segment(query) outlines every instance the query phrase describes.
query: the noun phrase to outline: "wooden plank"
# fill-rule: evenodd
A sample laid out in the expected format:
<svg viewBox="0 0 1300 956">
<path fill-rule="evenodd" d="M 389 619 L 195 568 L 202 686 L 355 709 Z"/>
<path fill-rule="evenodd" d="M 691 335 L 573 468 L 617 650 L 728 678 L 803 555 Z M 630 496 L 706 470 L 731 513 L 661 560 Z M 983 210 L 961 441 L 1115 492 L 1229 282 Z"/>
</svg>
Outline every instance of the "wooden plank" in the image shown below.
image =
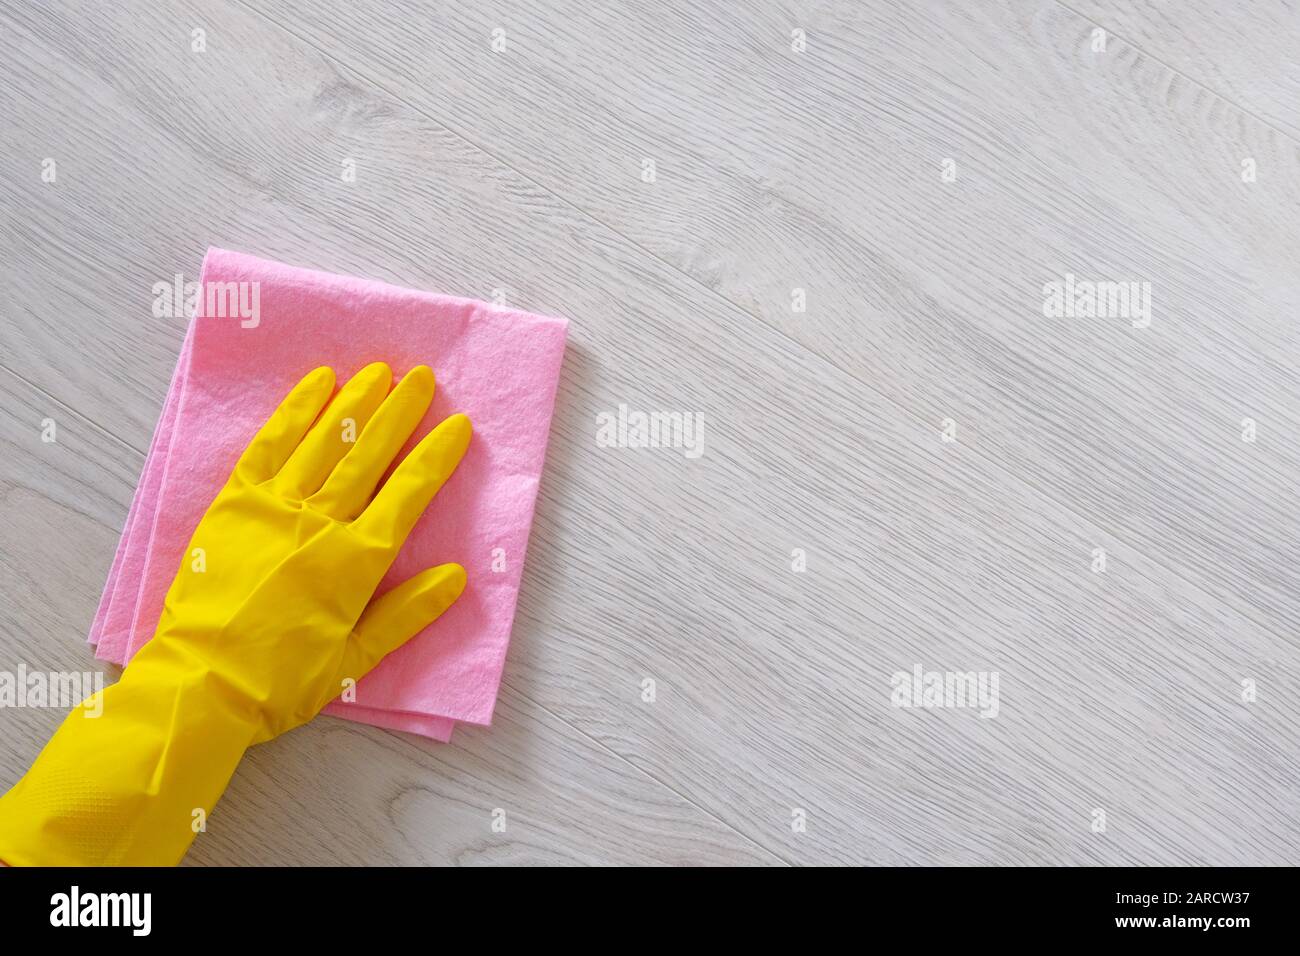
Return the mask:
<svg viewBox="0 0 1300 956">
<path fill-rule="evenodd" d="M 1300 141 L 1300 73 L 1296 66 L 1296 46 L 1300 31 L 1300 18 L 1295 7 L 1284 0 L 1258 0 L 1245 6 L 1202 0 L 1180 0 L 1175 4 L 1152 0 L 1069 0 L 1066 5 L 1124 43 L 1141 49 L 1191 80 L 1284 133 L 1280 147 Z M 1279 170 L 1264 168 L 1262 176 L 1278 175 Z"/>
<path fill-rule="evenodd" d="M 1300 519 L 1275 486 L 1300 465 L 1297 449 L 1281 437 L 1297 431 L 1300 388 L 1290 369 L 1299 339 L 1292 313 L 1300 172 L 1295 150 L 1263 124 L 1122 41 L 1093 52 L 1091 23 L 1053 1 L 983 4 L 977 17 L 963 5 L 817 4 L 792 11 L 762 5 L 719 25 L 709 10 L 682 0 L 649 17 L 634 6 L 478 4 L 472 17 L 447 8 L 404 17 L 370 18 L 356 6 L 279 0 L 266 16 L 595 218 L 885 396 L 921 422 L 956 421 L 976 453 L 1035 482 L 1059 506 L 1122 533 L 1131 545 L 1227 601 L 1249 594 L 1251 619 L 1282 634 L 1300 611 Z M 1041 288 L 1068 273 L 1093 282 L 1150 282 L 1155 312 L 1151 329 L 1133 329 L 1129 319 L 1046 319 Z M 1241 156 L 1255 155 L 1272 172 L 1253 184 L 1239 179 Z M 1264 427 L 1259 445 L 1240 440 L 1247 417 Z M 805 54 L 789 49 L 795 25 L 811 38 Z M 489 39 L 498 26 L 515 42 L 494 54 Z M 639 180 L 646 158 L 659 164 L 654 185 Z M 958 164 L 954 183 L 940 178 L 946 157 Z M 807 294 L 807 312 L 791 311 L 796 288 Z M 1213 508 L 1218 482 L 1235 490 Z"/>
</svg>

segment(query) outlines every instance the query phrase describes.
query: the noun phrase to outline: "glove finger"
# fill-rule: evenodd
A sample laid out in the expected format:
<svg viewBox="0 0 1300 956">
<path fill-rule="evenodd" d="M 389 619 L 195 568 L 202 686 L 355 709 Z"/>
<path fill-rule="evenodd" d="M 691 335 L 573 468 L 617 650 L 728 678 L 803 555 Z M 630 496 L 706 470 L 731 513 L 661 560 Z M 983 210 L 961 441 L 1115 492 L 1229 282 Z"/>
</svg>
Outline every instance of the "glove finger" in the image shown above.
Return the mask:
<svg viewBox="0 0 1300 956">
<path fill-rule="evenodd" d="M 337 685 L 341 689 L 343 679 L 358 680 L 367 673 L 384 657 L 435 621 L 463 592 L 466 582 L 465 570 L 459 564 L 449 563 L 420 572 L 373 600 L 360 617 L 347 642 Z"/>
<path fill-rule="evenodd" d="M 470 421 L 464 414 L 448 417 L 425 437 L 400 464 L 353 525 L 362 533 L 381 542 L 395 553 L 437 492 L 454 471 L 466 451 L 472 432 Z"/>
<path fill-rule="evenodd" d="M 381 479 L 426 412 L 434 394 L 435 384 L 433 372 L 424 365 L 412 369 L 389 395 L 364 429 L 357 441 L 325 480 L 319 491 L 308 500 L 310 506 L 342 521 L 351 521 L 365 508 Z"/>
<path fill-rule="evenodd" d="M 389 366 L 382 362 L 375 362 L 360 370 L 338 393 L 277 474 L 273 482 L 276 490 L 288 497 L 301 499 L 317 491 L 335 466 L 353 446 L 357 436 L 384 401 L 391 384 L 392 376 Z"/>
<path fill-rule="evenodd" d="M 290 456 L 317 417 L 332 393 L 335 382 L 334 371 L 327 367 L 319 367 L 306 375 L 289 393 L 268 421 L 257 433 L 236 464 L 235 472 L 250 481 L 261 482 L 271 479 Z"/>
</svg>

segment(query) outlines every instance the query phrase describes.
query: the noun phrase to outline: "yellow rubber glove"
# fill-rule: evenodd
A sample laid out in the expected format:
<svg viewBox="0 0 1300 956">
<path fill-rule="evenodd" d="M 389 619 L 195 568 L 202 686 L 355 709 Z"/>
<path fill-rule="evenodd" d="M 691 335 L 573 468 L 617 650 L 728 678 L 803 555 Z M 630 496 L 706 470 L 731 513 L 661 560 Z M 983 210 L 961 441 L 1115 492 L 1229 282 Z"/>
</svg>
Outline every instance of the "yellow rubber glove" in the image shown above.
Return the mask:
<svg viewBox="0 0 1300 956">
<path fill-rule="evenodd" d="M 414 369 L 389 393 L 391 370 L 380 362 L 364 368 L 330 402 L 335 376 L 328 367 L 314 370 L 295 387 L 248 447 L 198 526 L 167 596 L 156 635 L 135 656 L 118 682 L 102 691 L 102 715 L 80 708 L 67 718 L 28 772 L 0 802 L 0 859 L 12 865 L 153 865 L 178 863 L 231 778 L 244 750 L 309 720 L 388 653 L 433 621 L 458 598 L 465 584 L 464 568 L 452 563 L 424 571 L 372 601 L 374 592 L 417 519 L 459 462 L 470 440 L 471 427 L 465 415 L 451 416 L 425 437 L 374 493 L 430 404 L 435 380 L 427 366 Z"/>
</svg>

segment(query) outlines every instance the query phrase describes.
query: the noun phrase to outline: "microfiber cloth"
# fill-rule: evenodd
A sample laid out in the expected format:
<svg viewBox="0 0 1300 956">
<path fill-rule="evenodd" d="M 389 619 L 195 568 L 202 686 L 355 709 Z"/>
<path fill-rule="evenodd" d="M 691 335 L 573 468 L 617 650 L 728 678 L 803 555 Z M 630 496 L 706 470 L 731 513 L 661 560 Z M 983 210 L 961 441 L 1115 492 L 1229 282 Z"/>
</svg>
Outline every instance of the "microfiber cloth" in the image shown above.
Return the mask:
<svg viewBox="0 0 1300 956">
<path fill-rule="evenodd" d="M 259 321 L 208 314 L 205 293 L 199 300 L 91 630 L 98 657 L 123 664 L 154 632 L 168 585 L 180 565 L 189 536 L 249 440 L 293 384 L 314 366 L 331 365 L 342 382 L 370 361 L 387 360 L 397 377 L 418 363 L 434 368 L 438 386 L 432 407 L 405 450 L 450 413 L 465 412 L 474 423 L 474 438 L 460 466 L 417 525 L 380 590 L 438 562 L 457 561 L 466 566 L 469 582 L 464 594 L 436 623 L 388 657 L 358 684 L 356 703 L 333 702 L 326 712 L 367 723 L 449 740 L 453 721 L 490 722 L 508 642 L 554 403 L 568 322 L 374 282 L 300 269 L 213 248 L 205 257 L 200 284 L 257 283 Z"/>
</svg>

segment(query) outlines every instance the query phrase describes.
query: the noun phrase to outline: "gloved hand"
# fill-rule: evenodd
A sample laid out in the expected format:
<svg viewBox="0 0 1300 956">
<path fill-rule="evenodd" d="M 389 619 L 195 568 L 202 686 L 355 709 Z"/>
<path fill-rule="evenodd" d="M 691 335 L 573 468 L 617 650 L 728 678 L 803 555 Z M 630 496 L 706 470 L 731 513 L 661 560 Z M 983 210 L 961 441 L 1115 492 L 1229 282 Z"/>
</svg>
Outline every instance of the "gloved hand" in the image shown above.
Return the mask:
<svg viewBox="0 0 1300 956">
<path fill-rule="evenodd" d="M 389 393 L 392 372 L 381 362 L 362 369 L 330 403 L 335 373 L 320 367 L 300 381 L 252 441 L 199 524 L 168 594 L 156 634 L 132 659 L 119 682 L 103 690 L 101 717 L 80 708 L 66 720 L 26 774 L 0 801 L 0 859 L 13 865 L 153 865 L 178 863 L 224 789 L 246 749 L 310 720 L 352 680 L 361 678 L 385 655 L 432 622 L 459 597 L 466 581 L 463 568 L 453 563 L 426 570 L 375 599 L 374 592 L 418 518 L 460 461 L 471 437 L 466 416 L 451 416 L 425 437 L 376 492 L 382 478 L 431 403 L 435 379 L 428 367 L 416 367 Z"/>
</svg>

